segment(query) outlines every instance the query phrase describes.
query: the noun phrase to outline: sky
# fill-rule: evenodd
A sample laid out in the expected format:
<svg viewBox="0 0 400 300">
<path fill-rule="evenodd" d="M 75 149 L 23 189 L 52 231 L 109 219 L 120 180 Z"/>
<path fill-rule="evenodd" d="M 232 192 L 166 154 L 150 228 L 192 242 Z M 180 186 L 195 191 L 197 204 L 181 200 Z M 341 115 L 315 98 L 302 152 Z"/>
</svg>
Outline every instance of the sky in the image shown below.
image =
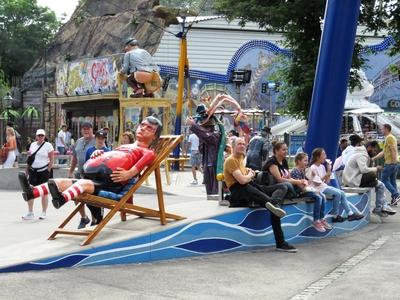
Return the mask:
<svg viewBox="0 0 400 300">
<path fill-rule="evenodd" d="M 42 6 L 46 6 L 55 12 L 56 15 L 58 19 L 61 19 L 62 13 L 66 13 L 67 16 L 65 20 L 66 21 L 68 20 L 74 11 L 78 3 L 78 0 L 37 0 L 38 5 Z"/>
</svg>

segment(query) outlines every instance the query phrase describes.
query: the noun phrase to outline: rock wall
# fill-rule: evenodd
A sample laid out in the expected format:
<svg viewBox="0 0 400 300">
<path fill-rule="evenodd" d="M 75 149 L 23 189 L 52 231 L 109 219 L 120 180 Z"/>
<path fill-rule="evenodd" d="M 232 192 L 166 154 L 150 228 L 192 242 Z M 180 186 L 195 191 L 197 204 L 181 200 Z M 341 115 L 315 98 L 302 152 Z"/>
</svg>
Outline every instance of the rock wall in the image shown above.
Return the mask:
<svg viewBox="0 0 400 300">
<path fill-rule="evenodd" d="M 123 41 L 129 37 L 135 36 L 141 47 L 152 53 L 156 51 L 163 35 L 163 28 L 168 25 L 164 19 L 155 16 L 152 8 L 159 3 L 155 0 L 128 0 L 124 1 L 112 0 L 103 1 L 99 0 L 87 0 L 76 10 L 69 21 L 61 27 L 59 31 L 56 35 L 53 42 L 46 46 L 46 55 L 39 58 L 31 69 L 24 75 L 22 87 L 26 89 L 42 87 L 42 81 L 46 77 L 47 86 L 50 92 L 54 89 L 54 77 L 57 64 L 67 61 L 77 60 L 81 58 L 103 56 L 122 52 L 123 48 Z M 158 26 L 151 25 L 148 21 L 152 22 Z"/>
</svg>

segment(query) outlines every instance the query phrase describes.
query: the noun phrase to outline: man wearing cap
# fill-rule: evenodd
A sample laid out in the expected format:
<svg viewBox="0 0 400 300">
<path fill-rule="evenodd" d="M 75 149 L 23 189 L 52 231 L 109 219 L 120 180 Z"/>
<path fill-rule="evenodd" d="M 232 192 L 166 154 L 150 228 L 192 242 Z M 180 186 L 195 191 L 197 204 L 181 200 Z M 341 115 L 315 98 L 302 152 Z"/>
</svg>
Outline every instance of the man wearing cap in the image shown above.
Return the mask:
<svg viewBox="0 0 400 300">
<path fill-rule="evenodd" d="M 249 143 L 246 155 L 247 159 L 246 160 L 246 167 L 255 170 L 262 170 L 262 164 L 266 159 L 269 153 L 270 146 L 269 142 L 267 138 L 270 131 L 270 127 L 264 127 L 261 131 L 261 135 L 257 135 L 252 138 Z"/>
<path fill-rule="evenodd" d="M 74 148 L 72 157 L 71 164 L 68 174 L 68 178 L 74 178 L 80 179 L 83 171 L 83 166 L 86 161 L 86 153 L 89 148 L 95 146 L 95 139 L 93 133 L 93 128 L 92 123 L 88 122 L 83 122 L 81 126 L 81 133 L 82 137 L 77 140 Z M 85 212 L 84 206 L 80 209 L 81 220 L 79 226 L 78 224 L 78 229 L 83 228 L 87 225 L 90 221 Z M 78 166 L 78 170 L 74 173 L 76 166 Z"/>
<path fill-rule="evenodd" d="M 36 142 L 32 142 L 29 149 L 28 153 L 28 157 L 34 157 L 34 159 L 30 166 L 28 163 L 25 173 L 29 179 L 29 183 L 34 186 L 39 185 L 48 181 L 51 176 L 51 171 L 53 166 L 54 158 L 54 149 L 51 143 L 45 141 L 45 130 L 39 128 L 36 132 Z M 42 206 L 42 212 L 38 219 L 45 219 L 48 205 L 47 193 L 38 193 L 41 198 Z M 21 217 L 26 220 L 34 220 L 33 205 L 33 199 L 26 199 L 28 206 L 28 213 Z"/>
<path fill-rule="evenodd" d="M 375 188 L 376 196 L 376 205 L 373 213 L 382 217 L 386 217 L 389 215 L 393 215 L 397 212 L 387 205 L 385 197 L 385 187 L 383 183 L 377 179 L 377 172 L 382 170 L 382 166 L 373 167 L 369 167 L 371 161 L 371 157 L 373 157 L 378 153 L 379 149 L 378 143 L 375 141 L 368 142 L 365 146 L 362 143 L 362 138 L 358 136 L 353 140 L 356 142 L 353 154 L 348 161 L 343 171 L 342 180 L 345 185 L 351 187 L 371 187 Z"/>
<path fill-rule="evenodd" d="M 138 41 L 134 38 L 130 38 L 126 41 L 124 50 L 126 52 L 123 59 L 122 68 L 119 73 L 123 74 L 128 75 L 127 80 L 128 85 L 133 88 L 134 93 L 130 97 L 153 97 L 153 93 L 145 93 L 144 87 L 135 77 L 137 72 L 149 72 L 149 73 L 154 71 L 158 72 L 159 68 L 155 63 L 150 53 L 143 49 L 139 48 Z"/>
<path fill-rule="evenodd" d="M 88 161 L 92 155 L 95 151 L 109 152 L 110 150 L 106 145 L 107 136 L 107 132 L 103 129 L 98 131 L 95 134 L 95 145 L 89 148 L 86 152 L 85 161 Z M 92 221 L 93 225 L 98 223 L 103 219 L 103 215 L 102 210 L 101 208 L 89 205 L 87 205 L 89 209 L 91 212 L 93 220 Z"/>
</svg>

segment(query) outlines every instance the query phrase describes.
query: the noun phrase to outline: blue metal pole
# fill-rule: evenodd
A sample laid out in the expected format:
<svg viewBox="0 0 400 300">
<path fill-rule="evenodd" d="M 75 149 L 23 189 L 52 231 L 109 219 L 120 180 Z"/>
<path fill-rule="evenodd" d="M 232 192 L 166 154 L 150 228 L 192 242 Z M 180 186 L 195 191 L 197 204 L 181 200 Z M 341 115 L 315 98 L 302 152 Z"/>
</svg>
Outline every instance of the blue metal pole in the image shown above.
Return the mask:
<svg viewBox="0 0 400 300">
<path fill-rule="evenodd" d="M 309 119 L 309 123 L 306 141 L 306 152 L 310 154 L 314 148 L 319 147 L 324 148 L 329 159 L 335 159 L 338 146 L 338 143 L 349 77 L 360 6 L 360 0 L 328 0 L 327 2 L 324 21 L 324 25 L 318 59 Z"/>
</svg>

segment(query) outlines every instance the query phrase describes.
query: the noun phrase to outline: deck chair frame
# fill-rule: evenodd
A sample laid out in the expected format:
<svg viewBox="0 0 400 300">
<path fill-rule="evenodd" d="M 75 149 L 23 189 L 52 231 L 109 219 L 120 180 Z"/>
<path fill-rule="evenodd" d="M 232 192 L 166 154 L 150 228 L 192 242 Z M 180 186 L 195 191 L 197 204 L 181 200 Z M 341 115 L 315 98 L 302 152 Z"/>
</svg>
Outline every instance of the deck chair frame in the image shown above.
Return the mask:
<svg viewBox="0 0 400 300">
<path fill-rule="evenodd" d="M 120 212 L 122 221 L 126 221 L 126 215 L 130 214 L 139 216 L 159 219 L 162 225 L 167 224 L 167 219 L 180 220 L 185 219 L 185 217 L 165 212 L 164 202 L 161 179 L 160 165 L 169 155 L 172 150 L 181 143 L 184 137 L 175 135 L 160 136 L 155 149 L 156 157 L 153 163 L 143 171 L 138 180 L 128 192 L 118 201 L 89 194 L 86 193 L 75 199 L 79 203 L 76 207 L 53 233 L 50 235 L 49 240 L 55 239 L 58 234 L 74 235 L 87 236 L 85 240 L 81 243 L 82 246 L 90 244 L 92 240 L 96 237 L 116 213 Z M 91 230 L 66 230 L 64 228 L 85 204 L 109 209 L 109 211 L 104 217 L 102 221 Z M 158 203 L 158 210 L 151 209 L 133 204 L 129 202 L 133 195 L 154 170 L 155 175 Z"/>
</svg>

